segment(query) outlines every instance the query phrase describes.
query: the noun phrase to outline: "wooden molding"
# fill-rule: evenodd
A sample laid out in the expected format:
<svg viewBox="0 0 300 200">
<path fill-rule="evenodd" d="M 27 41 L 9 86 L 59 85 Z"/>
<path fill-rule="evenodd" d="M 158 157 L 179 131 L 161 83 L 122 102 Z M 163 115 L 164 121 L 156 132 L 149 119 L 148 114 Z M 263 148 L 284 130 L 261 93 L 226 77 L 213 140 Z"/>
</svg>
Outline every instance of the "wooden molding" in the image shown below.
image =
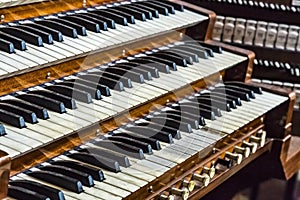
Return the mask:
<svg viewBox="0 0 300 200">
<path fill-rule="evenodd" d="M 8 183 L 10 175 L 11 159 L 7 154 L 6 156 L 2 157 L 0 157 L 0 199 L 1 199 L 7 196 Z M 4 152 L 0 152 L 2 155 L 3 153 Z"/>
</svg>

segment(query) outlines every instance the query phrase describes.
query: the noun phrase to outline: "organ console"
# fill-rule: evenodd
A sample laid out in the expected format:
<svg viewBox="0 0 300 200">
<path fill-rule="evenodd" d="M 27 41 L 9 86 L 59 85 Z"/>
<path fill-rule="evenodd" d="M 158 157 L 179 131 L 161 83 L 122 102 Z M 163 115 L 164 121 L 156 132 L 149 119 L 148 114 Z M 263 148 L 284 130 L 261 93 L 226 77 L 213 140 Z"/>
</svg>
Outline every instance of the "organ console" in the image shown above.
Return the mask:
<svg viewBox="0 0 300 200">
<path fill-rule="evenodd" d="M 129 1 L 105 2 L 96 1 L 48 1 L 1 9 L 0 14 L 4 16 L 0 28 L 0 83 L 0 136 L 1 159 L 0 164 L 0 195 L 8 199 L 198 199 L 203 197 L 258 158 L 268 155 L 275 159 L 277 168 L 288 177 L 294 173 L 295 168 L 290 168 L 299 153 L 286 154 L 293 141 L 290 133 L 292 110 L 295 99 L 295 93 L 250 81 L 254 59 L 253 52 L 212 40 L 214 22 L 222 23 L 213 12 L 182 1 Z M 226 38 L 236 32 L 231 26 L 233 19 L 226 19 L 228 30 Z"/>
</svg>

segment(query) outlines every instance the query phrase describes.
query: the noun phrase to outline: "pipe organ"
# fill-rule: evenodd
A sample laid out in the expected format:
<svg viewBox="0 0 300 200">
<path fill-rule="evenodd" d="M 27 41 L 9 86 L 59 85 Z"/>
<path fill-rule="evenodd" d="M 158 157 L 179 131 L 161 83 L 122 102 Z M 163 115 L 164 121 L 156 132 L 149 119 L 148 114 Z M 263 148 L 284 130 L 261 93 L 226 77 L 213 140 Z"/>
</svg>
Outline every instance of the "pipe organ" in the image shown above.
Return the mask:
<svg viewBox="0 0 300 200">
<path fill-rule="evenodd" d="M 211 193 L 258 159 L 265 158 L 273 163 L 282 176 L 289 178 L 296 170 L 298 151 L 292 151 L 296 140 L 290 133 L 295 96 L 295 92 L 251 80 L 254 65 L 258 63 L 253 52 L 226 44 L 233 41 L 238 44 L 253 44 L 261 48 L 268 45 L 280 49 L 297 49 L 298 43 L 294 40 L 296 27 L 278 25 L 265 22 L 254 22 L 238 18 L 217 16 L 214 12 L 185 1 L 173 0 L 159 1 L 155 0 L 109 1 L 98 1 L 56 0 L 24 3 L 10 2 L 0 3 L 0 124 L 0 198 L 9 199 L 200 199 Z M 272 42 L 271 32 L 285 33 L 281 41 Z"/>
</svg>

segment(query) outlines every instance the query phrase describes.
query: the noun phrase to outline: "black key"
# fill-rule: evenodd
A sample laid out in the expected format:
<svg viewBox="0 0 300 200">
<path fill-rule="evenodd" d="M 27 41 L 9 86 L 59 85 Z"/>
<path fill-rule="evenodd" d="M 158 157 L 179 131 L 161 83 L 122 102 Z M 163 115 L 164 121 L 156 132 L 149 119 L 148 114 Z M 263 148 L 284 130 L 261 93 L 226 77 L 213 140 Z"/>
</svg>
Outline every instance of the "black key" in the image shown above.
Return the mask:
<svg viewBox="0 0 300 200">
<path fill-rule="evenodd" d="M 115 66 L 119 68 L 126 69 L 127 71 L 134 72 L 136 74 L 142 74 L 144 79 L 148 80 L 152 80 L 152 78 L 151 73 L 147 70 L 143 69 L 140 67 L 136 67 L 136 65 L 133 65 L 129 63 L 122 63 L 115 65 Z M 142 78 L 141 76 L 140 79 Z"/>
<path fill-rule="evenodd" d="M 103 70 L 95 72 L 97 71 L 90 72 L 88 75 L 94 75 L 98 76 L 98 78 L 100 82 L 104 82 L 108 80 L 121 81 L 124 86 L 128 88 L 132 88 L 132 82 L 130 78 L 120 75 L 117 74 L 110 71 Z"/>
<path fill-rule="evenodd" d="M 106 96 L 110 96 L 111 94 L 110 95 L 110 90 L 107 86 L 96 83 L 98 82 L 93 82 L 89 80 L 85 79 L 83 79 L 79 77 L 78 79 L 70 79 L 66 81 L 70 82 L 74 82 L 85 85 L 92 88 L 96 88 L 96 89 L 100 90 L 101 94 L 101 95 Z"/>
<path fill-rule="evenodd" d="M 92 165 L 102 168 L 116 173 L 121 171 L 119 163 L 117 161 L 107 158 L 106 158 L 103 156 L 89 153 L 77 152 L 79 153 L 74 153 L 67 155 L 69 157 L 76 160 Z"/>
<path fill-rule="evenodd" d="M 246 84 L 241 82 L 235 81 L 227 81 L 223 83 L 226 85 L 233 85 L 246 88 L 253 91 L 258 94 L 262 94 L 262 89 L 259 87 L 254 86 Z"/>
<path fill-rule="evenodd" d="M 105 67 L 105 72 L 109 72 L 115 74 L 117 74 L 121 76 L 124 76 L 130 79 L 135 82 L 142 83 L 144 83 L 144 78 L 142 74 L 129 70 L 127 70 L 121 67 L 115 66 L 110 66 L 106 68 Z"/>
<path fill-rule="evenodd" d="M 167 134 L 171 134 L 173 138 L 177 139 L 181 139 L 181 134 L 179 129 L 175 127 L 173 127 L 168 124 L 164 123 L 165 124 L 157 123 L 153 120 L 154 121 L 150 121 L 150 118 L 146 118 L 147 122 L 136 123 L 137 126 L 141 126 L 153 129 L 153 131 L 155 131 L 160 134 L 162 133 Z M 162 120 L 165 121 L 165 119 Z M 171 125 L 171 122 L 170 123 Z"/>
<path fill-rule="evenodd" d="M 180 4 L 170 1 L 163 1 L 161 2 L 156 0 L 152 0 L 150 1 L 156 2 L 162 4 L 167 4 L 172 6 L 177 10 L 183 12 L 184 10 L 184 6 L 179 3 Z"/>
<path fill-rule="evenodd" d="M 86 164 L 73 161 L 65 160 L 61 160 L 57 161 L 54 161 L 50 163 L 53 165 L 64 166 L 84 172 L 90 174 L 94 180 L 101 181 L 105 180 L 104 179 L 104 175 L 101 169 L 88 165 L 86 165 Z"/>
<path fill-rule="evenodd" d="M 241 106 L 242 104 L 241 99 L 238 97 L 232 95 L 226 94 L 225 95 L 224 91 L 218 91 L 220 92 L 216 91 L 211 91 L 211 92 L 210 94 L 218 96 L 223 98 L 224 99 L 228 99 L 234 101 L 236 102 L 234 103 L 238 106 Z"/>
<path fill-rule="evenodd" d="M 198 115 L 210 120 L 216 120 L 215 113 L 213 111 L 202 108 L 203 109 L 199 108 L 199 105 L 188 103 L 182 103 L 179 105 L 173 105 L 172 108 L 177 110 L 181 110 L 181 111 L 193 113 L 193 114 Z"/>
<path fill-rule="evenodd" d="M 190 124 L 194 129 L 199 129 L 199 123 L 197 117 L 191 114 L 183 112 L 181 112 L 177 110 L 167 110 L 163 112 L 158 116 L 163 116 L 174 119 Z"/>
<path fill-rule="evenodd" d="M 128 4 L 126 5 L 122 5 L 123 8 L 129 8 L 134 9 L 144 14 L 147 19 L 152 20 L 152 13 L 149 11 L 145 9 L 144 9 L 141 7 L 134 6 L 134 4 Z M 137 19 L 139 18 L 135 16 L 136 20 Z"/>
<path fill-rule="evenodd" d="M 208 58 L 208 54 L 207 51 L 206 51 L 202 49 L 196 48 L 192 46 L 189 46 L 185 44 L 184 45 L 180 45 L 172 47 L 172 49 L 174 49 L 184 51 L 191 52 L 189 53 L 195 54 L 199 57 L 198 58 L 206 59 Z"/>
<path fill-rule="evenodd" d="M 0 125 L 0 136 L 2 136 L 6 135 L 6 131 L 4 126 L 1 122 Z"/>
<path fill-rule="evenodd" d="M 165 116 L 155 115 L 155 116 L 147 118 L 145 119 L 147 120 L 157 124 L 163 124 L 164 127 L 161 129 L 164 130 L 168 127 L 171 127 L 175 129 L 191 133 L 192 131 L 191 125 L 180 120 L 179 120 L 172 118 L 166 118 Z"/>
<path fill-rule="evenodd" d="M 98 33 L 100 32 L 100 26 L 99 24 L 89 20 L 85 19 L 84 18 L 79 16 L 69 15 L 70 16 L 65 16 L 61 17 L 62 19 L 70 21 L 74 23 L 77 23 L 83 26 L 88 30 Z"/>
<path fill-rule="evenodd" d="M 116 7 L 110 7 L 107 9 L 106 10 L 111 13 L 115 13 L 117 15 L 122 16 L 126 18 L 128 23 L 133 24 L 135 24 L 135 19 L 133 15 L 129 14 L 126 12 L 116 9 L 113 9 Z"/>
<path fill-rule="evenodd" d="M 176 55 L 166 52 L 160 51 L 162 52 L 156 52 L 152 54 L 149 54 L 149 55 L 157 57 L 162 59 L 166 59 L 170 61 L 173 61 L 177 65 L 185 67 L 187 67 L 187 63 L 186 59 L 183 58 L 177 55 Z"/>
<path fill-rule="evenodd" d="M 113 89 L 119 91 L 124 91 L 124 87 L 123 82 L 119 81 L 104 77 L 99 77 L 98 75 L 88 74 L 86 75 L 80 75 L 79 78 L 90 81 L 91 82 L 97 83 L 105 85 L 111 89 Z M 102 94 L 102 91 L 101 92 Z"/>
<path fill-rule="evenodd" d="M 198 59 L 198 55 L 197 54 L 193 54 L 188 52 L 176 49 L 166 49 L 159 52 L 165 52 L 177 57 L 179 57 L 186 60 L 187 63 L 192 65 L 194 61 L 194 57 L 196 59 Z"/>
<path fill-rule="evenodd" d="M 146 21 L 146 16 L 143 12 L 136 10 L 138 9 L 133 9 L 129 7 L 123 6 L 115 6 L 117 7 L 112 7 L 110 8 L 116 9 L 129 14 L 133 16 L 134 16 L 134 18 L 142 21 Z"/>
<path fill-rule="evenodd" d="M 181 48 L 180 48 L 173 47 L 169 50 L 175 53 L 179 53 L 177 54 L 187 56 L 193 59 L 191 60 L 194 62 L 199 62 L 199 56 L 195 53 L 185 50 Z M 191 62 L 190 64 L 192 64 Z"/>
<path fill-rule="evenodd" d="M 126 130 L 134 133 L 139 135 L 143 137 L 147 137 L 156 139 L 163 142 L 170 143 L 170 144 L 173 143 L 173 139 L 172 134 L 168 133 L 165 132 L 160 130 L 158 131 L 154 129 L 140 126 L 137 126 L 133 127 L 127 127 Z"/>
<path fill-rule="evenodd" d="M 78 180 L 77 179 L 66 176 L 63 175 L 55 172 L 45 171 L 35 171 L 27 173 L 27 175 L 49 183 L 53 184 L 71 191 L 76 193 L 80 193 L 84 191 L 83 190 L 82 183 Z"/>
<path fill-rule="evenodd" d="M 169 13 L 174 14 L 175 14 L 175 10 L 173 5 L 170 4 L 166 1 L 151 1 L 153 0 L 149 1 L 150 2 L 157 5 L 160 5 L 167 8 Z"/>
<path fill-rule="evenodd" d="M 38 35 L 32 33 L 21 29 L 21 28 L 14 27 L 10 27 L 8 28 L 1 28 L 0 31 L 11 35 L 21 39 L 25 41 L 34 45 L 39 46 L 37 47 L 43 46 L 43 42 L 42 38 Z"/>
<path fill-rule="evenodd" d="M 178 65 L 185 67 L 187 67 L 187 63 L 193 64 L 193 60 L 192 58 L 188 56 L 184 56 L 183 54 L 179 55 L 178 53 L 172 52 L 174 51 L 167 49 L 169 50 L 162 50 L 158 52 L 155 52 L 154 55 L 160 55 L 161 53 L 162 58 L 163 58 L 173 61 Z"/>
<path fill-rule="evenodd" d="M 76 88 L 69 87 L 64 85 L 52 85 L 50 86 L 46 86 L 45 88 L 52 91 L 57 92 L 64 95 L 71 97 L 77 100 L 81 101 L 85 103 L 91 103 L 92 101 L 92 97 L 90 93 L 80 90 Z"/>
<path fill-rule="evenodd" d="M 144 137 L 140 135 L 132 133 L 126 132 L 128 133 L 123 133 L 124 132 L 120 133 L 116 133 L 112 135 L 115 136 L 121 136 L 134 139 L 137 140 L 148 143 L 151 145 L 152 149 L 156 150 L 160 150 L 161 148 L 161 146 L 158 140 L 156 139 L 155 139 L 148 137 Z"/>
<path fill-rule="evenodd" d="M 224 95 L 219 95 L 216 93 L 214 94 L 206 92 L 207 93 L 201 93 L 199 94 L 203 97 L 209 98 L 214 100 L 223 101 L 224 105 L 225 103 L 230 105 L 230 108 L 236 109 L 237 107 L 236 108 L 236 103 L 235 101 L 228 98 L 224 98 Z"/>
<path fill-rule="evenodd" d="M 28 102 L 22 100 L 12 99 L 9 99 L 1 101 L 7 103 L 8 103 L 12 105 L 18 106 L 32 111 L 35 113 L 36 113 L 37 117 L 43 119 L 48 119 L 49 117 L 48 111 L 45 108 L 35 104 L 32 104 Z"/>
<path fill-rule="evenodd" d="M 47 166 L 43 166 L 39 167 L 40 170 L 45 171 L 53 172 L 61 174 L 67 176 L 71 178 L 74 178 L 78 180 L 85 186 L 90 187 L 94 186 L 94 182 L 92 176 L 84 172 L 81 172 L 77 170 L 67 167 L 63 166 L 51 165 L 45 165 Z"/>
<path fill-rule="evenodd" d="M 12 36 L 12 35 L 0 32 L 0 38 L 8 41 L 12 43 L 13 43 L 15 49 L 21 50 L 22 51 L 26 50 L 26 44 L 24 40 L 17 38 L 19 37 Z"/>
<path fill-rule="evenodd" d="M 206 43 L 202 41 L 197 41 L 199 44 L 203 46 L 211 49 L 215 52 L 218 53 L 222 53 L 222 48 L 219 46 L 211 44 Z"/>
<path fill-rule="evenodd" d="M 40 36 L 42 38 L 43 42 L 49 44 L 53 44 L 53 40 L 52 35 L 47 32 L 46 32 L 42 30 L 37 29 L 33 27 L 27 26 L 21 26 L 23 25 L 19 26 L 22 30 L 26 30 L 27 31 L 35 34 Z"/>
<path fill-rule="evenodd" d="M 17 98 L 30 102 L 30 103 L 39 105 L 44 107 L 50 110 L 60 113 L 65 113 L 66 111 L 65 106 L 63 102 L 51 99 L 50 98 L 35 94 L 23 94 L 25 95 L 20 95 L 16 96 Z"/>
<path fill-rule="evenodd" d="M 8 53 L 13 53 L 15 52 L 13 43 L 4 39 L 1 39 L 0 37 L 0 50 L 1 50 Z"/>
<path fill-rule="evenodd" d="M 86 85 L 75 82 L 69 81 L 65 81 L 63 82 L 57 83 L 54 85 L 66 85 L 66 86 L 74 88 L 87 92 L 91 94 L 92 98 L 99 100 L 101 99 L 101 94 L 100 90 L 96 89 L 97 88 L 92 88 Z"/>
<path fill-rule="evenodd" d="M 23 117 L 25 120 L 25 121 L 33 124 L 38 122 L 37 117 L 35 113 L 27 109 L 22 108 L 17 106 L 6 103 L 1 103 L 0 101 L 0 108 L 7 111 Z"/>
<path fill-rule="evenodd" d="M 177 68 L 176 63 L 170 60 L 158 57 L 154 55 L 149 54 L 149 55 L 146 56 L 148 57 L 141 57 L 144 59 L 148 59 L 152 61 L 152 60 L 158 62 L 162 64 L 165 64 L 169 66 L 169 69 L 170 67 L 173 71 L 177 71 Z"/>
<path fill-rule="evenodd" d="M 29 23 L 27 24 L 23 24 L 22 27 L 26 26 L 35 28 L 36 29 L 41 30 L 48 33 L 52 35 L 53 40 L 57 41 L 58 42 L 62 42 L 63 40 L 63 36 L 61 32 L 57 30 L 51 28 L 40 24 L 33 23 Z"/>
<path fill-rule="evenodd" d="M 141 1 L 143 2 L 137 2 L 134 4 L 141 4 L 148 7 L 152 8 L 158 11 L 160 15 L 161 14 L 167 16 L 169 15 L 168 8 L 165 7 L 160 5 L 156 5 L 155 3 L 146 1 Z"/>
<path fill-rule="evenodd" d="M 214 53 L 212 49 L 205 47 L 201 46 L 199 43 L 195 42 L 195 43 L 189 41 L 184 44 L 184 45 L 194 49 L 197 49 L 199 52 L 199 50 L 205 52 L 206 52 L 206 57 L 204 58 L 207 58 L 207 55 L 211 57 L 214 57 Z"/>
<path fill-rule="evenodd" d="M 48 20 L 56 22 L 60 24 L 68 26 L 73 28 L 76 29 L 77 33 L 82 36 L 86 36 L 87 35 L 86 30 L 86 28 L 79 23 L 77 23 L 79 22 L 75 23 L 71 21 L 59 18 L 55 18 L 51 19 L 46 19 Z"/>
<path fill-rule="evenodd" d="M 190 115 L 191 117 L 192 115 L 192 119 L 197 119 L 199 123 L 199 125 L 205 126 L 204 125 L 206 124 L 203 115 L 202 117 L 199 109 L 194 109 L 194 107 L 182 105 L 176 104 L 171 105 L 169 106 L 175 110 L 174 112 L 178 112 Z"/>
<path fill-rule="evenodd" d="M 242 92 L 232 89 L 224 87 L 217 87 L 214 89 L 212 90 L 216 92 L 221 92 L 226 93 L 227 96 L 227 94 L 237 97 L 239 97 L 241 100 L 250 101 L 250 98 L 248 94 L 243 92 Z"/>
<path fill-rule="evenodd" d="M 232 85 L 225 85 L 220 87 L 224 87 L 238 91 L 243 92 L 248 94 L 250 98 L 255 99 L 255 95 L 254 91 L 250 90 L 249 89 L 238 86 Z"/>
<path fill-rule="evenodd" d="M 186 105 L 193 106 L 196 108 L 194 109 L 199 109 L 201 114 L 207 113 L 209 117 L 210 115 L 211 117 L 210 112 L 213 112 L 215 116 L 221 117 L 222 115 L 221 110 L 218 108 L 211 105 L 206 105 L 208 104 L 201 103 L 197 100 L 190 100 L 189 102 L 185 103 L 182 104 Z"/>
<path fill-rule="evenodd" d="M 154 67 L 158 69 L 161 72 L 169 74 L 170 72 L 169 66 L 165 64 L 154 61 L 154 60 L 142 58 L 136 58 L 132 60 L 130 60 L 130 62 L 138 64 L 142 64 L 150 67 Z"/>
<path fill-rule="evenodd" d="M 157 68 L 150 66 L 144 65 L 146 64 L 142 64 L 131 62 L 128 62 L 120 64 L 123 66 L 123 65 L 131 67 L 131 69 L 136 70 L 137 70 L 141 73 L 142 73 L 145 79 L 150 80 L 152 79 L 152 77 L 158 78 L 159 76 L 159 70 Z M 150 76 L 149 74 L 150 72 Z M 133 69 L 134 68 L 136 69 Z"/>
<path fill-rule="evenodd" d="M 101 20 L 101 21 L 106 23 L 108 28 L 114 29 L 116 28 L 115 23 L 115 21 L 111 18 L 105 17 L 95 13 L 87 12 L 89 13 L 81 13 L 76 15 L 82 15 L 92 17 L 98 19 L 96 20 Z"/>
<path fill-rule="evenodd" d="M 102 140 L 100 141 L 94 142 L 94 145 L 104 148 L 110 149 L 110 150 L 118 152 L 134 158 L 140 159 L 144 159 L 145 158 L 144 153 L 142 149 L 137 147 L 131 146 L 130 145 L 115 141 Z"/>
<path fill-rule="evenodd" d="M 62 24 L 58 22 L 47 20 L 43 20 L 41 21 L 35 21 L 35 23 L 48 27 L 49 27 L 58 31 L 67 36 L 72 38 L 76 38 L 78 37 L 77 32 L 77 30 L 76 29 L 66 25 Z"/>
<path fill-rule="evenodd" d="M 227 112 L 231 111 L 230 106 L 224 99 L 222 100 L 218 100 L 207 97 L 201 95 L 199 96 L 195 96 L 195 97 L 198 101 L 200 103 L 219 108 L 220 110 L 229 111 Z"/>
<path fill-rule="evenodd" d="M 114 137 L 109 137 L 107 138 L 108 140 L 121 142 L 125 144 L 126 144 L 140 148 L 146 153 L 151 154 L 153 153 L 151 145 L 147 143 L 130 138 L 128 138 L 120 136 L 112 136 Z"/>
<path fill-rule="evenodd" d="M 77 108 L 75 100 L 72 98 L 61 94 L 53 91 L 47 90 L 34 90 L 29 92 L 31 94 L 36 94 L 52 99 L 63 102 L 66 108 L 73 109 Z"/>
<path fill-rule="evenodd" d="M 202 126 L 206 125 L 205 124 L 205 120 L 204 117 L 197 115 L 196 115 L 193 113 L 191 113 L 183 111 L 173 109 L 165 111 L 167 113 L 175 114 L 179 116 L 182 116 L 192 121 L 189 123 L 194 127 L 192 128 L 198 129 L 200 124 Z M 193 125 L 194 123 L 198 123 L 197 125 Z"/>
<path fill-rule="evenodd" d="M 117 153 L 116 152 L 101 148 L 86 147 L 86 148 L 75 149 L 80 152 L 91 153 L 97 155 L 103 156 L 110 159 L 117 161 L 120 165 L 121 166 L 125 167 L 129 167 L 130 166 L 130 162 L 127 156 Z"/>
<path fill-rule="evenodd" d="M 24 118 L 22 116 L 9 112 L 6 110 L 0 109 L 0 121 L 2 121 L 3 122 L 19 128 L 22 128 L 26 127 Z"/>
<path fill-rule="evenodd" d="M 147 6 L 145 5 L 135 3 L 133 4 L 129 4 L 135 8 L 140 8 L 148 11 L 151 12 L 152 16 L 156 18 L 159 18 L 159 14 L 158 10 L 155 9 Z"/>
<path fill-rule="evenodd" d="M 21 187 L 35 192 L 46 196 L 53 200 L 65 200 L 64 194 L 63 192 L 59 190 L 48 186 L 37 182 L 26 180 L 17 180 L 9 182 L 9 185 Z"/>
<path fill-rule="evenodd" d="M 108 30 L 108 26 L 107 22 L 104 21 L 100 19 L 98 19 L 96 14 L 90 13 L 78 13 L 75 15 L 71 15 L 69 16 L 74 16 L 79 17 L 83 19 L 88 20 L 88 21 L 96 23 L 99 26 L 100 30 L 106 31 Z M 110 29 L 112 27 L 111 25 Z"/>
<path fill-rule="evenodd" d="M 96 13 L 98 15 L 114 20 L 115 22 L 124 26 L 127 26 L 128 24 L 126 17 L 113 13 L 112 13 L 108 10 L 104 9 L 101 9 L 97 10 L 89 11 L 92 13 Z"/>
<path fill-rule="evenodd" d="M 50 200 L 50 198 L 46 196 L 30 190 L 28 189 L 23 188 L 18 186 L 9 186 L 8 189 L 8 196 L 9 196 L 16 199 L 26 199 L 43 200 Z"/>
</svg>

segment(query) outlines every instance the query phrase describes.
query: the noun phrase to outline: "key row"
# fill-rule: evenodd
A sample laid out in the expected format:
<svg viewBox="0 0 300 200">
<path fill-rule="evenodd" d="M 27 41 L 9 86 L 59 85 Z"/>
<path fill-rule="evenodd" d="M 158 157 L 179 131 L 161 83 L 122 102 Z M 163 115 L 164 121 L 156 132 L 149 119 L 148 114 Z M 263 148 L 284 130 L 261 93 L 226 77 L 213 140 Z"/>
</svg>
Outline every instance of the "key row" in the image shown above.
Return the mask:
<svg viewBox="0 0 300 200">
<path fill-rule="evenodd" d="M 30 169 L 12 178 L 9 188 L 9 196 L 14 198 L 55 199 L 64 199 L 63 193 L 69 197 L 80 199 L 84 197 L 91 197 L 97 194 L 100 199 L 107 195 L 115 199 L 119 199 L 127 194 L 136 190 L 165 172 L 175 164 L 180 162 L 220 139 L 221 135 L 200 131 L 196 125 L 200 115 L 192 115 L 186 118 L 187 114 L 182 110 L 180 114 L 171 106 L 160 112 L 134 122 L 100 138 L 97 138 L 47 162 Z M 235 85 L 251 88 L 253 92 L 260 93 L 260 89 L 236 82 L 232 82 L 227 84 L 232 87 Z M 116 187 L 123 192 L 113 195 L 107 188 Z M 244 145 L 250 148 L 254 145 L 250 141 Z M 239 91 L 235 95 L 235 101 L 238 101 L 239 95 Z M 181 154 L 180 159 L 176 158 L 176 154 Z M 93 192 L 93 190 L 100 189 L 98 193 Z M 127 181 L 125 185 L 121 186 L 124 181 Z M 228 152 L 228 157 L 233 157 Z M 167 163 L 166 166 L 161 163 Z"/>
<path fill-rule="evenodd" d="M 44 120 L 50 118 L 47 109 L 61 114 L 67 112 L 67 109 L 76 109 L 77 105 L 77 101 L 81 102 L 85 104 L 90 104 L 96 101 L 100 101 L 111 96 L 111 91 L 121 92 L 134 87 L 135 84 L 144 84 L 146 80 L 148 83 L 159 81 L 160 77 L 160 73 L 169 74 L 178 71 L 176 67 L 188 68 L 188 65 L 193 65 L 194 62 L 197 63 L 203 59 L 214 56 L 214 51 L 221 54 L 221 49 L 215 46 L 202 43 L 192 42 L 188 42 L 168 47 L 138 55 L 127 59 L 122 62 L 97 67 L 90 70 L 78 73 L 76 76 L 65 77 L 64 79 L 46 83 L 42 86 L 38 86 L 18 92 L 14 96 L 2 97 L 3 101 L 0 102 L 0 121 L 4 122 L 19 128 L 26 127 L 25 122 L 33 124 L 38 123 L 38 118 Z M 5 133 L 2 130 L 2 135 Z"/>
<path fill-rule="evenodd" d="M 78 36 L 87 36 L 87 30 L 98 34 L 102 31 L 108 31 L 108 28 L 115 29 L 117 24 L 124 26 L 128 26 L 128 24 L 135 24 L 135 20 L 145 21 L 148 20 L 153 20 L 153 18 L 159 18 L 159 15 L 164 15 L 166 16 L 175 14 L 175 10 L 183 12 L 183 7 L 179 5 L 169 2 L 157 2 L 153 0 L 143 1 L 125 4 L 111 5 L 101 6 L 101 8 L 90 8 L 81 12 L 70 12 L 36 18 L 31 20 L 22 21 L 14 23 L 9 23 L 6 25 L 1 25 L 0 32 L 0 36 L 1 50 L 10 53 L 14 53 L 16 49 L 23 51 L 26 51 L 26 43 L 28 43 L 40 47 L 44 44 L 52 44 L 55 42 L 62 42 L 65 36 L 72 38 L 78 38 Z"/>
</svg>

